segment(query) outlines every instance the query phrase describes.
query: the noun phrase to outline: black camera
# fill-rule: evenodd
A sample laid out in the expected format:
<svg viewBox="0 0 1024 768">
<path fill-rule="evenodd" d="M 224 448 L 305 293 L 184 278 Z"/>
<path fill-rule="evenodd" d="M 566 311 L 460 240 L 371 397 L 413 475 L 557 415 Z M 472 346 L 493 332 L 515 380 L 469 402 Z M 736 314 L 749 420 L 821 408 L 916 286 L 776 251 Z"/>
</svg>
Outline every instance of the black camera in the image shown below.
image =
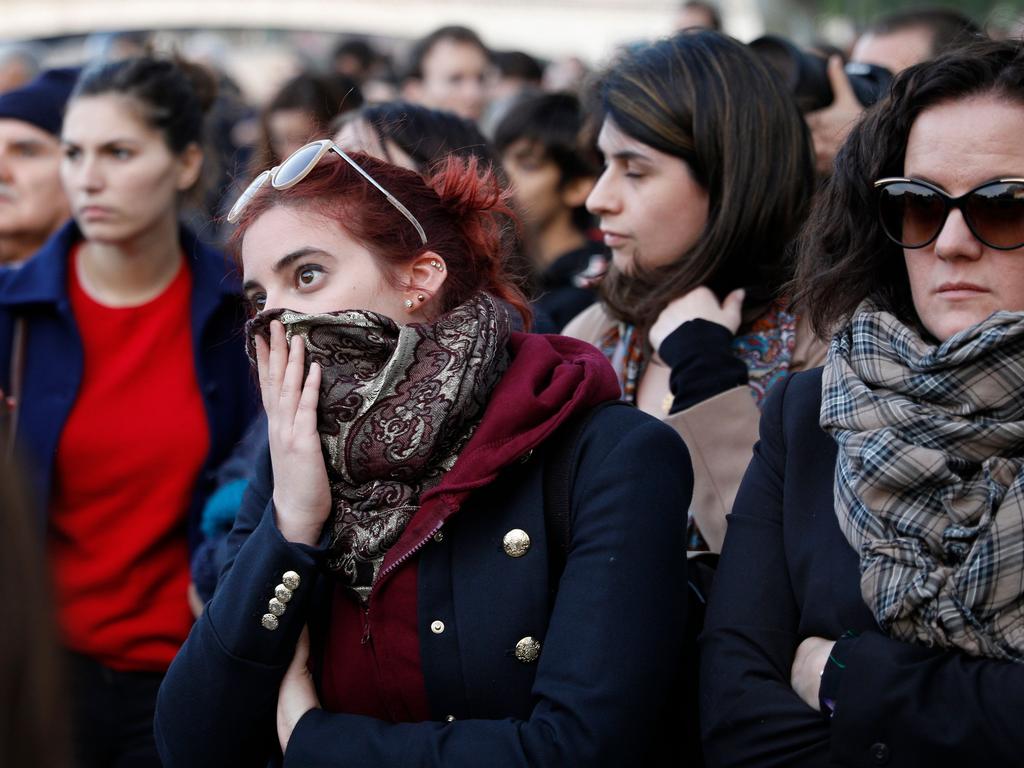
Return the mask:
<svg viewBox="0 0 1024 768">
<path fill-rule="evenodd" d="M 827 59 L 817 54 L 803 50 L 785 39 L 774 35 L 765 35 L 751 42 L 749 46 L 770 68 L 781 76 L 787 88 L 793 95 L 802 113 L 806 113 L 826 107 L 832 103 L 833 97 L 827 70 Z M 865 107 L 874 103 L 885 94 L 892 80 L 892 73 L 887 69 L 875 65 L 855 63 L 846 63 L 845 71 L 858 101 Z"/>
</svg>

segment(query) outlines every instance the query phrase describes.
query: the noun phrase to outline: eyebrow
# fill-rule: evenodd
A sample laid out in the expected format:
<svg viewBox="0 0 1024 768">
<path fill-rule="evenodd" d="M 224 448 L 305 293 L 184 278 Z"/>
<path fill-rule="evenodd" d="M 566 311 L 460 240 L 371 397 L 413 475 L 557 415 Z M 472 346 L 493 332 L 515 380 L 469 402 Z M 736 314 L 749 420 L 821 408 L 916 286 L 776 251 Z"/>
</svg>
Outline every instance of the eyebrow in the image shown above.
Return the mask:
<svg viewBox="0 0 1024 768">
<path fill-rule="evenodd" d="M 100 148 L 107 148 L 118 145 L 125 145 L 136 146 L 140 145 L 139 140 L 127 137 L 119 137 L 107 140 L 100 144 Z M 66 137 L 60 137 L 61 144 L 66 145 L 78 146 L 82 142 Z"/>
<path fill-rule="evenodd" d="M 279 273 L 298 260 L 306 256 L 314 254 L 321 254 L 333 258 L 332 254 L 322 249 L 311 246 L 305 246 L 294 250 L 284 255 L 273 265 L 272 270 L 275 274 Z M 260 282 L 253 280 L 247 280 L 243 285 L 243 293 L 247 293 L 252 289 L 260 287 Z"/>
<path fill-rule="evenodd" d="M 611 153 L 612 158 L 625 161 L 638 160 L 638 161 L 651 162 L 651 158 L 637 151 L 624 149 Z"/>
</svg>

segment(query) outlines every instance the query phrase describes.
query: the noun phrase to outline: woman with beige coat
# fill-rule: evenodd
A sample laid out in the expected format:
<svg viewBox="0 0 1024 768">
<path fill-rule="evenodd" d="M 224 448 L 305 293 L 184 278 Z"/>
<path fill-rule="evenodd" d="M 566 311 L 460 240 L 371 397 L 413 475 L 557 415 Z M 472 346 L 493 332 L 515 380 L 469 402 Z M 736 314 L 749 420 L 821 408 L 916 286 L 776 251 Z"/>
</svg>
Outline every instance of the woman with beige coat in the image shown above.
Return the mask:
<svg viewBox="0 0 1024 768">
<path fill-rule="evenodd" d="M 802 221 L 813 186 L 813 164 L 806 128 L 790 96 L 745 46 L 720 33 L 701 31 L 682 34 L 624 54 L 600 79 L 597 95 L 601 128 L 598 143 L 607 164 L 586 205 L 597 217 L 613 262 L 602 286 L 602 300 L 571 321 L 563 333 L 593 343 L 605 352 L 619 376 L 623 399 L 667 421 L 684 437 L 693 459 L 695 483 L 690 513 L 689 549 L 719 551 L 725 534 L 725 521 L 756 441 L 761 402 L 768 390 L 788 373 L 821 364 L 825 350 L 780 293 L 790 274 L 786 249 Z"/>
</svg>

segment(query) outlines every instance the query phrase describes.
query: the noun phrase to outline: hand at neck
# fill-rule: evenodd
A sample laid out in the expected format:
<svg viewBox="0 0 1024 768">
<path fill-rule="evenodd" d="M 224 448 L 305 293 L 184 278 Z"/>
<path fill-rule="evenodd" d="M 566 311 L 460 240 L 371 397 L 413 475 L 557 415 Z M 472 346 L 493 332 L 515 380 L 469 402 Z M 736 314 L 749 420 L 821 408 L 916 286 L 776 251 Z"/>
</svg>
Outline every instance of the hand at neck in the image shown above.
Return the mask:
<svg viewBox="0 0 1024 768">
<path fill-rule="evenodd" d="M 176 213 L 128 240 L 115 242 L 85 241 L 81 246 L 76 264 L 77 275 L 80 283 L 87 294 L 99 303 L 113 307 L 128 307 L 144 304 L 162 293 L 178 273 L 182 257 Z"/>
</svg>

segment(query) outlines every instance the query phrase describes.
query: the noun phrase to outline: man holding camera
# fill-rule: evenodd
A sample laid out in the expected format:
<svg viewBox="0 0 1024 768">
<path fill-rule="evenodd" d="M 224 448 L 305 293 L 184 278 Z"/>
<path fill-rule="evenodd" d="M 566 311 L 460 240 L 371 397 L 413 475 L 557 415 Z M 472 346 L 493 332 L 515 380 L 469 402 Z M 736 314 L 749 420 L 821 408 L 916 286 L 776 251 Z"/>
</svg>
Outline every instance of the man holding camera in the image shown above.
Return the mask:
<svg viewBox="0 0 1024 768">
<path fill-rule="evenodd" d="M 959 43 L 983 33 L 972 20 L 951 8 L 905 10 L 876 20 L 860 37 L 852 50 L 851 61 L 884 67 L 895 74 L 910 66 L 935 57 Z M 806 119 L 812 135 L 818 173 L 825 175 L 830 173 L 836 153 L 864 108 L 854 93 L 840 58 L 836 55 L 828 61 L 828 75 L 834 98 L 829 107 L 807 114 Z"/>
</svg>

